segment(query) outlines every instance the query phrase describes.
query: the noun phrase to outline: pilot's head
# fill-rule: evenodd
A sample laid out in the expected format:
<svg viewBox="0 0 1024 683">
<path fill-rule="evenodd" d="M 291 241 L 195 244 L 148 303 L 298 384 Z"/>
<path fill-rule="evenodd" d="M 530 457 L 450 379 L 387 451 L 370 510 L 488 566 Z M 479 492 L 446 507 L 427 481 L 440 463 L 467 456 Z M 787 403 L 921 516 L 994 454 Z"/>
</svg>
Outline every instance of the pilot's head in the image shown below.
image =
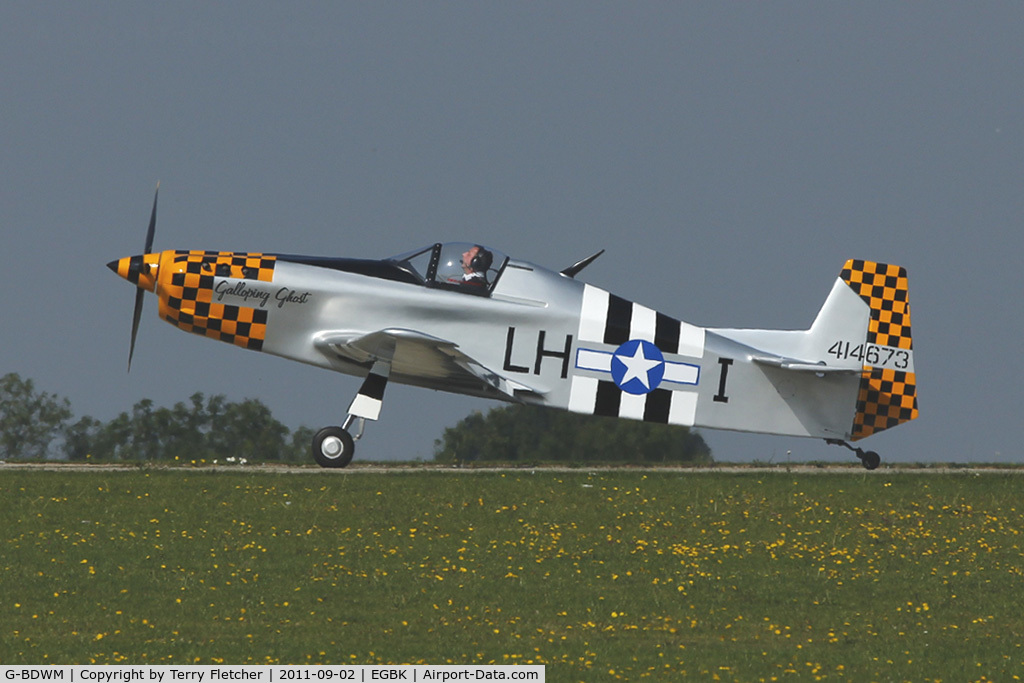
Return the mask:
<svg viewBox="0 0 1024 683">
<path fill-rule="evenodd" d="M 491 267 L 493 260 L 493 256 L 491 252 L 480 245 L 475 245 L 462 254 L 462 267 L 466 273 L 485 273 Z"/>
</svg>

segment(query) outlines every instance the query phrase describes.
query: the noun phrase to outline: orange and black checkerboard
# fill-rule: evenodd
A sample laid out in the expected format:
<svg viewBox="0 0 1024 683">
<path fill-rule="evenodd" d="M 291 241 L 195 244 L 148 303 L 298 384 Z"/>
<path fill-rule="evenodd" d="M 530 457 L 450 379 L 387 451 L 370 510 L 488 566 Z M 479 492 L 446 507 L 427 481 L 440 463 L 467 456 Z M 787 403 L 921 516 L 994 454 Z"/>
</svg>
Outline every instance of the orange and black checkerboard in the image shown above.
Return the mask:
<svg viewBox="0 0 1024 683">
<path fill-rule="evenodd" d="M 160 316 L 168 322 L 184 330 L 253 350 L 261 350 L 265 339 L 268 311 L 261 309 L 213 302 L 214 277 L 226 277 L 267 282 L 272 281 L 276 257 L 252 253 L 201 251 L 174 251 L 167 265 L 160 268 L 161 289 L 160 302 Z"/>
<path fill-rule="evenodd" d="M 878 346 L 893 347 L 909 351 L 913 349 L 911 330 L 907 272 L 903 267 L 860 260 L 849 260 L 844 267 L 840 276 L 868 305 L 871 311 L 866 342 Z M 862 375 L 851 438 L 856 440 L 916 418 L 918 413 L 916 374 L 911 372 L 903 372 L 895 369 L 865 366 Z"/>
<path fill-rule="evenodd" d="M 918 414 L 916 379 L 916 374 L 885 368 L 870 368 L 863 371 L 857 403 L 852 435 L 853 440 L 857 440 L 916 418 Z"/>
</svg>

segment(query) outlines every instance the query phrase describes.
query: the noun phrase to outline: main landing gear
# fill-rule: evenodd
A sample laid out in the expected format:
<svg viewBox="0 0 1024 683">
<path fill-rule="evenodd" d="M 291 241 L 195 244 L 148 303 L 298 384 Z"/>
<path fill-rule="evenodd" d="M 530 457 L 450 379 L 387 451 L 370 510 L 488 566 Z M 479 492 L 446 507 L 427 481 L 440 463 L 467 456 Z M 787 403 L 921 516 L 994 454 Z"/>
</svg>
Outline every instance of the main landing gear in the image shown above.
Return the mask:
<svg viewBox="0 0 1024 683">
<path fill-rule="evenodd" d="M 351 462 L 354 454 L 355 444 L 362 436 L 366 419 L 377 420 L 381 410 L 384 391 L 390 371 L 390 361 L 376 360 L 348 410 L 348 414 L 343 425 L 326 427 L 317 432 L 312 441 L 312 455 L 317 464 L 325 468 L 344 468 Z M 350 432 L 350 428 L 357 422 L 357 429 L 354 435 Z"/>
<path fill-rule="evenodd" d="M 879 467 L 881 460 L 879 454 L 873 451 L 865 451 L 858 447 L 853 447 L 845 441 L 837 439 L 826 439 L 826 444 L 842 446 L 854 452 L 861 461 L 863 466 L 868 470 L 873 470 Z"/>
</svg>

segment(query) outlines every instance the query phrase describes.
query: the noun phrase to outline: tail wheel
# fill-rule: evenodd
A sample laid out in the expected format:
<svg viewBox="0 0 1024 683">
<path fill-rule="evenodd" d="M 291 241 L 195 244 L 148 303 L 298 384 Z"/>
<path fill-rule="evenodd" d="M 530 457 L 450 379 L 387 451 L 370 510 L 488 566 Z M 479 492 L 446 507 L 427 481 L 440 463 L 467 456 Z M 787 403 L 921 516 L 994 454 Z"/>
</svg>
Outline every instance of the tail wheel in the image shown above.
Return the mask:
<svg viewBox="0 0 1024 683">
<path fill-rule="evenodd" d="M 879 467 L 881 460 L 879 454 L 873 451 L 865 451 L 860 448 L 856 448 L 852 446 L 845 441 L 840 439 L 825 439 L 827 444 L 841 446 L 855 452 L 857 456 L 861 461 L 862 465 L 868 470 L 874 470 Z"/>
<path fill-rule="evenodd" d="M 334 426 L 321 429 L 314 437 L 312 443 L 312 451 L 314 459 L 322 468 L 343 468 L 351 462 L 354 454 L 354 441 L 352 436 L 345 430 L 340 427 Z"/>
<path fill-rule="evenodd" d="M 861 461 L 864 467 L 869 470 L 873 470 L 879 467 L 880 463 L 880 456 L 875 451 L 867 451 L 861 456 Z"/>
</svg>

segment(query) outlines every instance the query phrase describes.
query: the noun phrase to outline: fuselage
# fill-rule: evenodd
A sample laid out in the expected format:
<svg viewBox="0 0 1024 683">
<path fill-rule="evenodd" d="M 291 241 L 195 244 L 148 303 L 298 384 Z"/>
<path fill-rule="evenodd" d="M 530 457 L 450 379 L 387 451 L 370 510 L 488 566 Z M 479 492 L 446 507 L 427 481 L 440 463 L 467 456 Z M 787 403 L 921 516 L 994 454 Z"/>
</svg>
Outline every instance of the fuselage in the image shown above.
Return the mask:
<svg viewBox="0 0 1024 683">
<path fill-rule="evenodd" d="M 237 252 L 168 251 L 123 259 L 109 264 L 119 275 L 158 295 L 160 317 L 180 329 L 245 348 L 356 376 L 367 376 L 375 359 L 352 352 L 331 352 L 345 345 L 331 340 L 356 340 L 382 330 L 401 340 L 403 330 L 438 342 L 402 345 L 389 359 L 390 381 L 471 395 L 524 402 L 580 412 L 683 425 L 841 439 L 853 436 L 853 413 L 863 383 L 859 361 L 847 359 L 848 371 L 825 373 L 795 372 L 756 361 L 768 345 L 778 353 L 798 347 L 806 363 L 841 363 L 812 332 L 711 330 L 691 325 L 547 268 L 495 254 L 481 285 L 459 277 L 453 254 L 467 245 L 437 245 L 400 257 L 376 261 Z M 866 330 L 867 317 L 851 322 L 850 338 Z M 442 341 L 457 349 L 447 356 Z M 487 381 L 488 373 L 502 381 Z"/>
</svg>

